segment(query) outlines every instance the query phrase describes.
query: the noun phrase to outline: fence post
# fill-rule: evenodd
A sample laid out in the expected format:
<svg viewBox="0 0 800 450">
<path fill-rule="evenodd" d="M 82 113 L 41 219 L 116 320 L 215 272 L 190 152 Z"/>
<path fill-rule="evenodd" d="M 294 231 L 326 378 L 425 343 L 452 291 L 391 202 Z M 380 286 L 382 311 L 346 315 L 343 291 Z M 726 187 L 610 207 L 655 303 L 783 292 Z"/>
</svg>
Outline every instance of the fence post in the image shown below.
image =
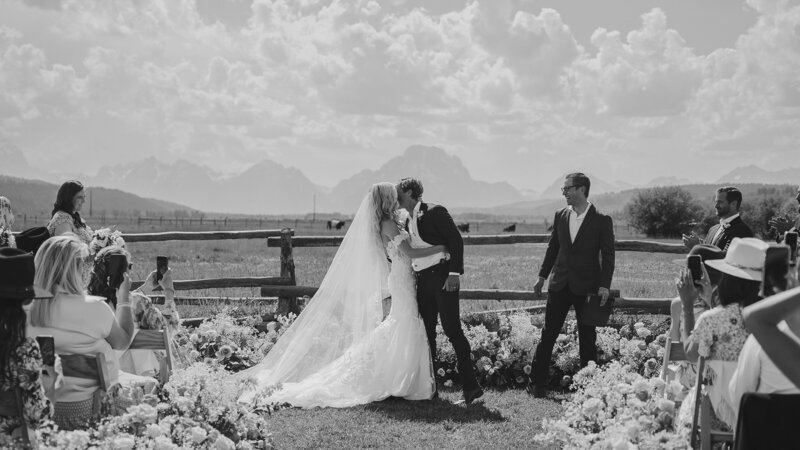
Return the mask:
<svg viewBox="0 0 800 450">
<path fill-rule="evenodd" d="M 281 255 L 280 260 L 281 264 L 280 277 L 286 277 L 291 278 L 290 285 L 296 285 L 295 270 L 295 266 L 293 258 L 292 243 L 292 237 L 295 231 L 290 228 L 283 228 L 281 231 Z M 299 309 L 296 297 L 279 297 L 275 315 L 286 315 L 289 313 L 299 314 Z"/>
</svg>

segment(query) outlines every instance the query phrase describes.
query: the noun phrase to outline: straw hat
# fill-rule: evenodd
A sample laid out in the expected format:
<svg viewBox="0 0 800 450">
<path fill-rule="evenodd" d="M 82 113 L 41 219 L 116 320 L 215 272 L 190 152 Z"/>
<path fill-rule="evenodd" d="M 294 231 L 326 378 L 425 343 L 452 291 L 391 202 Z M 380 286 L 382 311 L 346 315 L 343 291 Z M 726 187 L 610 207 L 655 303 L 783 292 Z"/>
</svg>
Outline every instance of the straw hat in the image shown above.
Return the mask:
<svg viewBox="0 0 800 450">
<path fill-rule="evenodd" d="M 748 280 L 757 281 L 762 281 L 763 275 L 763 270 L 768 244 L 756 238 L 734 238 L 729 245 L 726 256 L 724 260 L 713 260 L 705 262 L 707 265 L 729 275 Z"/>
</svg>

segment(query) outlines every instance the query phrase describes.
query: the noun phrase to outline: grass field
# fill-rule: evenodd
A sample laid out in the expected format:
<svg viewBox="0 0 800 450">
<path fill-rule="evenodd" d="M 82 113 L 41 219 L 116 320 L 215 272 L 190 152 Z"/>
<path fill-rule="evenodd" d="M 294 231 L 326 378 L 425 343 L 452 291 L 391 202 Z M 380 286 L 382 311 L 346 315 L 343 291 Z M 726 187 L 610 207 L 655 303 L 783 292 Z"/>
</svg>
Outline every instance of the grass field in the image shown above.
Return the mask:
<svg viewBox="0 0 800 450">
<path fill-rule="evenodd" d="M 488 390 L 481 402 L 470 405 L 454 405 L 461 397 L 460 391 L 441 389 L 439 399 L 428 401 L 407 401 L 393 398 L 363 406 L 343 409 L 319 409 L 309 410 L 289 409 L 277 411 L 269 419 L 274 432 L 273 437 L 276 448 L 346 448 L 351 449 L 380 448 L 451 449 L 483 449 L 558 448 L 538 446 L 533 440 L 533 436 L 540 431 L 542 418 L 556 418 L 563 412 L 559 402 L 567 396 L 559 394 L 542 399 L 534 399 L 521 390 L 498 391 Z"/>
<path fill-rule="evenodd" d="M 279 248 L 268 248 L 264 240 L 222 240 L 218 241 L 178 241 L 149 243 L 128 243 L 133 256 L 133 279 L 143 279 L 155 266 L 155 256 L 161 254 L 170 256 L 170 265 L 177 280 L 253 276 L 278 276 L 280 271 Z M 515 244 L 511 245 L 477 246 L 465 246 L 465 274 L 462 279 L 462 289 L 499 289 L 532 290 L 546 247 L 542 244 Z M 618 252 L 612 288 L 619 289 L 624 297 L 672 297 L 675 291 L 673 281 L 678 268 L 672 261 L 678 255 L 634 252 Z M 337 248 L 294 248 L 297 283 L 301 285 L 319 286 Z M 194 291 L 182 291 L 182 295 L 217 297 L 252 297 L 260 295 L 258 288 L 235 288 Z M 531 302 L 509 301 L 479 301 L 463 300 L 462 312 L 479 311 L 529 306 Z M 329 231 L 318 221 L 313 227 L 310 223 L 300 224 L 296 235 L 342 235 L 345 231 Z M 185 307 L 191 310 L 182 311 L 185 317 L 196 317 L 202 312 L 214 312 L 214 306 L 203 307 Z M 482 234 L 500 234 L 503 223 L 485 224 L 480 229 Z M 254 312 L 265 312 L 270 309 L 262 304 L 251 303 L 244 309 Z M 521 232 L 544 232 L 540 224 L 525 224 L 529 229 Z M 618 239 L 642 238 L 618 235 Z"/>
</svg>

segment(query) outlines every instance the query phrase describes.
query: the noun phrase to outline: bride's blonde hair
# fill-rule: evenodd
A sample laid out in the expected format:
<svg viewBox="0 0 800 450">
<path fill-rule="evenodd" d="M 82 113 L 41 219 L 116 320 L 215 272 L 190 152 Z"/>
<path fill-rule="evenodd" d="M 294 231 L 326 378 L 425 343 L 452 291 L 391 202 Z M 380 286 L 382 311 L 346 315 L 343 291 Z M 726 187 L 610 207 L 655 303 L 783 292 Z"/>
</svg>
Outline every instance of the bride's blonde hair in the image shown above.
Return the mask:
<svg viewBox="0 0 800 450">
<path fill-rule="evenodd" d="M 373 185 L 371 189 L 372 203 L 375 206 L 375 223 L 379 234 L 382 221 L 387 218 L 398 223 L 398 211 L 399 207 L 396 187 L 393 183 L 387 182 L 382 182 Z"/>
</svg>

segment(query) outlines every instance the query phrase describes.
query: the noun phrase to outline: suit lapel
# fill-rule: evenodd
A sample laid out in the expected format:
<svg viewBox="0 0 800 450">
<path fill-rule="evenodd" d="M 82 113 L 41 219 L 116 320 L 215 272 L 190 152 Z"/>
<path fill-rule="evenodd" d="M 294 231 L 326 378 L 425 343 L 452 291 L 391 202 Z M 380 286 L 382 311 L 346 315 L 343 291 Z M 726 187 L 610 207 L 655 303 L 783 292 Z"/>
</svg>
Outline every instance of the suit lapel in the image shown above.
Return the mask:
<svg viewBox="0 0 800 450">
<path fill-rule="evenodd" d="M 428 205 L 425 203 L 421 203 L 416 220 L 416 228 L 418 236 L 422 239 L 423 230 L 422 232 L 422 227 L 424 223 L 425 215 L 428 209 Z"/>
<path fill-rule="evenodd" d="M 565 246 L 569 249 L 572 245 L 572 241 L 570 231 L 570 214 L 573 212 L 568 208 L 564 208 L 561 218 L 561 227 L 560 240 L 560 244 Z"/>
<path fill-rule="evenodd" d="M 594 217 L 595 213 L 595 208 L 592 204 L 587 211 L 582 223 L 577 232 L 573 245 L 576 244 L 584 233 L 584 231 L 591 223 Z"/>
</svg>

